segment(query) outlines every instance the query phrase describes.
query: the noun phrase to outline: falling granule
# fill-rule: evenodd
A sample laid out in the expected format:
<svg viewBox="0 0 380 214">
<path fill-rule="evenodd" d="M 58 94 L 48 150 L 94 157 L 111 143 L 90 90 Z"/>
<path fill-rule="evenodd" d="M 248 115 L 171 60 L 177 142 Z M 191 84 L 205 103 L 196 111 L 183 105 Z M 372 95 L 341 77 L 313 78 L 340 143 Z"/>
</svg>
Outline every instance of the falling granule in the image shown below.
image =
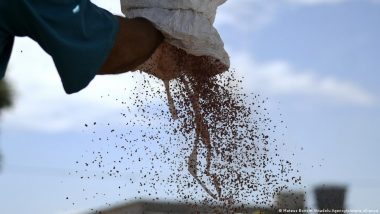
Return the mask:
<svg viewBox="0 0 380 214">
<path fill-rule="evenodd" d="M 272 206 L 274 197 L 280 192 L 292 186 L 301 184 L 301 180 L 290 160 L 282 159 L 279 154 L 279 142 L 270 135 L 276 131 L 278 124 L 274 125 L 265 107 L 266 99 L 262 99 L 259 95 L 245 94 L 240 86 L 242 81 L 236 78 L 233 71 L 211 77 L 195 72 L 189 72 L 170 82 L 166 80 L 161 89 L 151 86 L 151 82 L 158 80 L 151 76 L 144 79 L 144 84 L 138 84 L 131 97 L 125 99 L 117 98 L 124 110 L 120 113 L 125 128 L 107 123 L 108 134 L 97 135 L 93 131 L 93 142 L 105 143 L 115 147 L 92 152 L 93 160 L 84 162 L 102 170 L 102 175 L 82 176 L 87 179 L 108 177 L 115 178 L 125 178 L 124 174 L 137 175 L 125 180 L 126 184 L 116 186 L 120 196 L 124 189 L 133 184 L 139 186 L 136 199 L 147 197 L 157 200 L 166 200 L 161 196 L 176 197 L 177 202 L 190 203 L 219 207 L 232 211 L 247 206 Z M 84 125 L 88 128 L 99 126 L 100 123 L 93 122 L 93 126 Z"/>
<path fill-rule="evenodd" d="M 175 83 L 173 93 L 180 121 L 177 125 L 176 130 L 185 137 L 183 157 L 188 157 L 187 168 L 194 181 L 191 185 L 200 186 L 211 196 L 212 200 L 207 200 L 208 204 L 213 203 L 217 206 L 221 203 L 232 208 L 237 208 L 241 205 L 261 203 L 267 205 L 271 203 L 276 194 L 295 184 L 300 184 L 300 179 L 289 179 L 293 169 L 289 161 L 274 158 L 270 152 L 271 144 L 270 132 L 271 120 L 263 111 L 263 102 L 256 98 L 251 101 L 248 95 L 240 93 L 243 89 L 239 87 L 239 83 L 231 71 L 223 76 L 213 77 L 205 77 L 198 73 L 189 73 L 179 78 Z M 194 195 L 183 195 L 184 189 L 179 188 L 179 194 L 185 198 L 194 197 Z M 179 183 L 189 179 L 181 178 L 174 182 Z"/>
</svg>

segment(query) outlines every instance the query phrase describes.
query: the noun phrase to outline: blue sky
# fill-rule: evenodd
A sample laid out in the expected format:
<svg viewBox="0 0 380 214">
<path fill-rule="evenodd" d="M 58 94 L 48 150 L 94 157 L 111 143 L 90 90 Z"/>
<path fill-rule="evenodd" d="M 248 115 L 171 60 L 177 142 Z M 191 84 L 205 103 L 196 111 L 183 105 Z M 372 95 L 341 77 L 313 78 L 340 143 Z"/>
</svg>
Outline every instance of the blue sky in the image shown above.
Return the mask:
<svg viewBox="0 0 380 214">
<path fill-rule="evenodd" d="M 294 159 L 301 171 L 304 183 L 309 194 L 315 185 L 328 183 L 348 185 L 347 207 L 354 209 L 380 209 L 380 200 L 377 196 L 380 190 L 379 143 L 380 109 L 379 105 L 380 87 L 378 83 L 380 63 L 378 51 L 380 47 L 380 0 L 229 0 L 219 9 L 215 24 L 221 34 L 231 58 L 232 66 L 240 76 L 245 76 L 244 85 L 247 91 L 258 93 L 269 98 L 273 117 L 284 120 L 287 127 L 282 130 L 285 134 L 282 140 L 288 145 L 283 154 L 296 153 Z M 117 124 L 120 120 L 120 104 L 111 99 L 100 99 L 101 95 L 110 94 L 114 97 L 123 97 L 136 85 L 141 83 L 141 76 L 132 74 L 108 77 L 98 77 L 83 91 L 74 95 L 65 95 L 51 59 L 31 40 L 23 38 L 16 41 L 7 77 L 16 91 L 16 100 L 14 108 L 2 114 L 1 135 L 1 148 L 4 158 L 3 169 L 0 175 L 0 200 L 2 204 L 2 213 L 70 213 L 85 211 L 89 208 L 101 207 L 108 203 L 118 203 L 124 198 L 133 198 L 136 188 L 132 183 L 122 197 L 115 194 L 115 183 L 126 183 L 122 180 L 91 181 L 86 182 L 68 172 L 84 169 L 74 163 L 89 151 L 98 149 L 97 145 L 90 144 L 91 135 L 82 127 L 84 123 L 113 121 Z M 116 0 L 96 0 L 97 4 L 119 14 L 120 8 Z M 91 192 L 107 192 L 106 196 L 86 200 L 82 198 L 95 195 Z M 310 206 L 314 205 L 311 195 L 307 200 Z M 159 83 L 153 82 L 153 87 L 163 88 Z"/>
</svg>

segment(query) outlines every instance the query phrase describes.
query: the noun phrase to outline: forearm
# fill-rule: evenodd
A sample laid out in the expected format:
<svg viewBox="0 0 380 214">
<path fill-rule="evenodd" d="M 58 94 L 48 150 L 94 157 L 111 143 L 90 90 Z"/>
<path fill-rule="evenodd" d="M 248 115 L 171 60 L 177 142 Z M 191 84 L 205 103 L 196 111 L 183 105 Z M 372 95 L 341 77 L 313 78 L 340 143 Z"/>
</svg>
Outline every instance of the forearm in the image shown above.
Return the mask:
<svg viewBox="0 0 380 214">
<path fill-rule="evenodd" d="M 116 37 L 114 45 L 111 52 L 108 57 L 106 61 L 101 68 L 99 74 L 116 74 L 123 73 L 127 71 L 133 70 L 139 65 L 146 61 L 153 53 L 156 49 L 162 42 L 164 38 L 160 31 L 155 28 L 152 23 L 147 20 L 143 18 L 127 19 L 123 17 L 119 17 L 119 31 Z"/>
</svg>

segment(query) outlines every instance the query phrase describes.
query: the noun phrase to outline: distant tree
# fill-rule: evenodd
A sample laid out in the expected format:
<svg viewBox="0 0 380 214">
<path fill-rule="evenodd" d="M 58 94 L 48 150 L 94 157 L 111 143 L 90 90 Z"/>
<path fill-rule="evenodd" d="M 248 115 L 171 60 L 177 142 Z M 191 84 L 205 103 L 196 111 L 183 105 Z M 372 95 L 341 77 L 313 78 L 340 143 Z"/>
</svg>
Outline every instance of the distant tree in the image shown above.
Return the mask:
<svg viewBox="0 0 380 214">
<path fill-rule="evenodd" d="M 4 108 L 8 108 L 11 107 L 13 103 L 12 102 L 13 95 L 10 88 L 9 84 L 4 80 L 0 80 L 0 110 L 1 112 Z"/>
<path fill-rule="evenodd" d="M 2 113 L 3 109 L 11 107 L 13 103 L 13 94 L 11 89 L 8 83 L 4 80 L 0 80 L 0 114 Z M 0 172 L 2 168 L 2 154 L 0 149 Z"/>
</svg>

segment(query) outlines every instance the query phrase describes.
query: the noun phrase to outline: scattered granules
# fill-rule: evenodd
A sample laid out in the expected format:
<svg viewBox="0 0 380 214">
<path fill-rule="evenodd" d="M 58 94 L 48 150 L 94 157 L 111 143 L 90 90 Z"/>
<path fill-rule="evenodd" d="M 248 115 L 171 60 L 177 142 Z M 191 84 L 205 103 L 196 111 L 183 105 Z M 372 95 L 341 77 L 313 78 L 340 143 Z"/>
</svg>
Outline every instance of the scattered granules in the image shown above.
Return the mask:
<svg viewBox="0 0 380 214">
<path fill-rule="evenodd" d="M 108 134 L 102 133 L 99 137 L 94 130 L 92 142 L 108 144 L 107 149 L 92 152 L 93 160 L 84 162 L 86 167 L 92 165 L 102 170 L 101 174 L 81 176 L 82 179 L 113 177 L 111 178 L 124 178 L 125 173 L 130 176 L 124 185 L 116 185 L 120 196 L 126 190 L 121 190 L 137 182 L 139 186 L 135 199 L 149 198 L 153 200 L 163 200 L 175 198 L 178 202 L 223 207 L 224 211 L 218 212 L 232 212 L 247 206 L 273 206 L 273 200 L 276 195 L 292 186 L 301 184 L 301 179 L 291 162 L 280 157 L 279 142 L 271 136 L 275 132 L 278 125 L 273 123 L 265 106 L 267 99 L 263 99 L 258 95 L 244 93 L 240 86 L 242 81 L 236 78 L 233 70 L 211 77 L 195 72 L 187 72 L 171 82 L 166 81 L 160 89 L 149 84 L 157 84 L 157 79 L 151 76 L 144 79 L 143 84 L 137 84 L 132 96 L 125 99 L 118 98 L 114 99 L 120 103 L 123 110 L 120 114 L 125 120 L 122 126 L 113 127 L 112 123 L 107 123 Z M 86 123 L 85 128 L 95 127 L 97 123 L 93 122 L 91 127 Z M 114 145 L 113 149 L 108 147 Z"/>
<path fill-rule="evenodd" d="M 248 95 L 240 92 L 244 90 L 240 86 L 232 71 L 222 76 L 214 77 L 206 77 L 198 73 L 189 73 L 180 77 L 175 83 L 173 92 L 177 105 L 179 122 L 176 129 L 186 138 L 182 156 L 188 158 L 187 167 L 195 186 L 201 186 L 213 200 L 207 200 L 208 204 L 223 202 L 225 206 L 236 208 L 240 205 L 263 203 L 267 205 L 272 202 L 277 193 L 283 191 L 289 186 L 295 184 L 300 184 L 300 178 L 292 175 L 293 179 L 286 177 L 293 169 L 290 162 L 272 157 L 269 150 L 270 146 L 271 119 L 261 112 L 263 101 L 259 102 L 257 95 L 251 103 Z M 175 182 L 192 179 L 188 175 L 186 179 L 179 179 Z M 183 198 L 188 198 L 186 194 L 182 193 Z M 183 191 L 179 187 L 179 192 Z"/>
</svg>

